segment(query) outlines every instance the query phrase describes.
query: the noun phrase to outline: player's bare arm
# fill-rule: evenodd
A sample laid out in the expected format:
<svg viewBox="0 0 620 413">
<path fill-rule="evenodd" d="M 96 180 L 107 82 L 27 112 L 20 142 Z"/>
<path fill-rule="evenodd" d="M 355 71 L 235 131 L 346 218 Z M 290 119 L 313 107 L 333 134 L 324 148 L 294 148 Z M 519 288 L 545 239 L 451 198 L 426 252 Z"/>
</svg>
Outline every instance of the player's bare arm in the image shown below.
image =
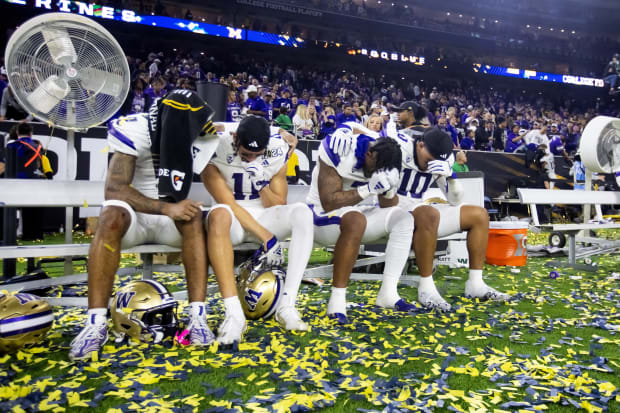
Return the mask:
<svg viewBox="0 0 620 413">
<path fill-rule="evenodd" d="M 260 190 L 259 194 L 264 207 L 267 208 L 279 205 L 286 205 L 288 190 L 288 184 L 286 178 L 286 163 L 278 172 L 277 174 L 273 176 L 269 184 Z"/>
<path fill-rule="evenodd" d="M 288 156 L 289 157 L 291 156 L 295 149 L 298 143 L 298 140 L 296 136 L 287 131 L 282 128 L 279 128 L 278 132 L 284 141 L 289 145 Z"/>
<path fill-rule="evenodd" d="M 200 203 L 187 199 L 175 204 L 164 202 L 146 197 L 130 185 L 133 180 L 136 162 L 136 157 L 129 155 L 116 152 L 112 157 L 110 162 L 106 179 L 104 196 L 106 200 L 116 199 L 126 202 L 137 212 L 160 215 L 166 215 L 175 220 L 182 221 L 189 221 L 198 213 L 200 213 Z"/>
<path fill-rule="evenodd" d="M 242 207 L 235 201 L 234 196 L 232 192 L 227 185 L 225 180 L 215 165 L 208 165 L 201 174 L 201 178 L 205 186 L 216 202 L 216 203 L 228 205 L 232 210 L 242 227 L 253 234 L 264 243 L 271 239 L 274 235 L 263 227 Z"/>
<path fill-rule="evenodd" d="M 354 190 L 343 191 L 342 179 L 335 168 L 329 166 L 319 159 L 320 164 L 320 168 L 318 176 L 318 185 L 319 195 L 324 211 L 328 212 L 342 207 L 355 205 L 361 201 L 362 199 L 357 190 L 353 189 Z"/>
</svg>

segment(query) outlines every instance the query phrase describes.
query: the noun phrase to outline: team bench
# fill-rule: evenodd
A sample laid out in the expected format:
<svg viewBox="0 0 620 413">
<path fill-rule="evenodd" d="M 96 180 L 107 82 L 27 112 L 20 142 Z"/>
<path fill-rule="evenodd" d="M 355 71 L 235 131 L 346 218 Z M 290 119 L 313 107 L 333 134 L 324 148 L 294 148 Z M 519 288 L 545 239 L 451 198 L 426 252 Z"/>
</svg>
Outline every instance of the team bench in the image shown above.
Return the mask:
<svg viewBox="0 0 620 413">
<path fill-rule="evenodd" d="M 536 205 L 564 204 L 569 205 L 620 205 L 620 191 L 594 191 L 538 189 L 518 188 L 517 192 L 521 203 L 529 206 L 533 225 L 553 235 L 549 238 L 555 237 L 564 241 L 565 234 L 568 241 L 568 266 L 592 271 L 592 267 L 576 264 L 576 236 L 580 231 L 584 231 L 613 228 L 620 228 L 620 223 L 590 223 L 586 222 L 579 224 L 549 224 L 541 225 L 538 218 Z M 598 243 L 603 251 L 612 251 L 620 247 L 620 242 L 608 241 L 592 238 L 584 238 L 585 242 Z M 553 262 L 549 265 L 560 266 L 560 263 Z M 561 240 L 558 244 L 564 244 Z"/>
<path fill-rule="evenodd" d="M 104 201 L 104 181 L 63 181 L 0 179 L 0 207 L 99 207 Z M 16 246 L 0 246 L 0 259 L 83 256 L 87 255 L 90 244 L 72 244 Z M 169 271 L 178 270 L 178 266 L 153 265 L 153 254 L 180 252 L 180 249 L 160 244 L 147 244 L 127 249 L 123 249 L 121 253 L 133 253 L 140 254 L 143 260 L 142 275 L 144 279 L 152 279 L 154 271 Z M 1 285 L 0 289 L 15 291 L 31 288 L 38 288 L 79 283 L 87 280 L 87 274 L 75 274 L 49 279 Z M 483 178 L 481 174 L 472 173 L 461 179 L 467 190 L 465 202 L 479 205 L 483 205 Z M 304 202 L 310 187 L 302 185 L 289 185 L 287 203 Z M 213 200 L 201 183 L 193 183 L 188 197 L 208 205 L 212 204 Z M 383 252 L 366 251 L 365 257 L 357 260 L 355 266 L 359 267 L 383 263 L 385 258 Z M 324 265 L 319 267 L 309 268 L 304 277 L 321 278 L 331 277 L 332 265 Z M 48 298 L 53 305 L 86 306 L 85 298 L 63 298 Z M 246 243 L 236 247 L 235 251 L 252 250 L 258 248 L 258 244 Z M 368 279 L 369 275 L 357 274 L 352 279 Z M 404 283 L 414 283 L 414 277 L 403 277 Z M 464 235 L 456 234 L 445 239 L 463 239 Z M 437 196 L 438 189 L 430 189 L 428 196 Z M 185 297 L 185 292 L 174 294 L 181 299 Z M 361 253 L 365 253 L 362 245 Z"/>
</svg>

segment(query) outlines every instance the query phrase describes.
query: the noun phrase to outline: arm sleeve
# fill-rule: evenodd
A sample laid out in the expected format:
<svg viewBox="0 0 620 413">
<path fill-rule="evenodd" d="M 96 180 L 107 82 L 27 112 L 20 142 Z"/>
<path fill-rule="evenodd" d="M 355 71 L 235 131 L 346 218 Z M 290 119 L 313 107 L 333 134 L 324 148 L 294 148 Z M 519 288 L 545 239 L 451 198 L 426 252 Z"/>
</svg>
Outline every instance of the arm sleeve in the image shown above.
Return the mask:
<svg viewBox="0 0 620 413">
<path fill-rule="evenodd" d="M 448 178 L 441 176 L 436 179 L 436 182 L 438 187 L 446 198 L 450 205 L 457 205 L 461 203 L 463 198 L 464 192 L 462 184 L 460 183 L 458 179 Z"/>
<path fill-rule="evenodd" d="M 204 135 L 206 136 L 197 138 L 192 147 L 193 161 L 193 172 L 198 175 L 200 175 L 214 155 L 218 146 L 220 138 L 219 135 Z"/>
</svg>

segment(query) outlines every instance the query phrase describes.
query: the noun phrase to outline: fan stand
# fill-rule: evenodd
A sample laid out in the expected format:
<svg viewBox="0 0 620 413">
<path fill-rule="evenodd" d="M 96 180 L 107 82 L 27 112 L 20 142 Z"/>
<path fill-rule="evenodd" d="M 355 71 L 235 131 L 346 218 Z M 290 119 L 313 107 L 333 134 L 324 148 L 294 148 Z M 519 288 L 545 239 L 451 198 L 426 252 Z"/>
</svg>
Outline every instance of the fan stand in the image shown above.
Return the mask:
<svg viewBox="0 0 620 413">
<path fill-rule="evenodd" d="M 77 159 L 73 159 L 75 152 L 71 150 L 75 145 L 75 131 L 70 128 L 67 132 L 67 167 L 65 171 L 65 180 L 68 181 L 70 180 L 68 165 L 72 165 L 77 163 Z M 73 207 L 65 207 L 65 244 L 72 244 L 73 220 Z M 73 262 L 72 257 L 65 257 L 64 266 L 64 271 L 65 275 L 73 274 Z M 71 109 L 67 111 L 67 117 L 68 121 L 75 122 L 76 110 L 75 102 L 72 103 Z"/>
</svg>

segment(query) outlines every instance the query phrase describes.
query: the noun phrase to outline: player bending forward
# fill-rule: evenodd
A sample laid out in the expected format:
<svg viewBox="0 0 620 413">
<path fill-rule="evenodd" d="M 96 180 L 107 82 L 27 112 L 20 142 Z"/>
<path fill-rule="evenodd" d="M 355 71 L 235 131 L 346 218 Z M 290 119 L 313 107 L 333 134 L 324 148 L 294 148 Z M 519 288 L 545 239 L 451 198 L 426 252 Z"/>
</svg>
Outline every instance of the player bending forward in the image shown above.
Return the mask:
<svg viewBox="0 0 620 413">
<path fill-rule="evenodd" d="M 278 240 L 291 237 L 286 278 L 282 295 L 275 313 L 276 319 L 285 330 L 307 330 L 308 326 L 301 318 L 295 306 L 296 298 L 313 245 L 313 224 L 311 210 L 304 203 L 286 204 L 288 188 L 286 178 L 286 165 L 288 146 L 279 134 L 271 136 L 268 123 L 264 118 L 252 115 L 242 119 L 235 133 L 227 133 L 223 135 L 213 158 L 201 176 L 204 184 L 217 203 L 210 210 L 206 220 L 208 251 L 224 303 L 226 317 L 220 326 L 217 340 L 222 344 L 230 344 L 241 340 L 246 328 L 246 319 L 237 292 L 233 268 L 233 246 L 248 241 L 262 243 L 257 255 L 269 265 L 281 265 L 284 260 L 281 246 Z"/>
<path fill-rule="evenodd" d="M 482 279 L 482 275 L 487 247 L 489 220 L 486 210 L 478 206 L 461 204 L 463 192 L 461 184 L 453 178 L 452 165 L 454 158 L 452 152 L 453 144 L 450 135 L 436 128 L 428 128 L 421 137 L 412 137 L 399 133 L 396 139 L 402 151 L 402 168 L 398 190 L 398 206 L 413 214 L 415 225 L 413 244 L 416 260 L 421 277 L 418 289 L 418 301 L 426 307 L 448 311 L 452 307 L 440 295 L 433 281 L 433 261 L 438 237 L 443 237 L 463 231 L 467 231 L 467 245 L 469 256 L 469 276 L 465 288 L 465 297 L 502 301 L 511 298 L 508 294 L 502 293 L 487 285 Z M 422 201 L 425 192 L 434 180 L 447 199 L 449 204 L 424 205 Z"/>
<path fill-rule="evenodd" d="M 410 214 L 397 207 L 383 207 L 391 198 L 395 198 L 401 161 L 401 152 L 396 142 L 390 138 L 375 139 L 363 134 L 354 135 L 349 127 L 343 126 L 322 141 L 319 150 L 319 160 L 313 171 L 311 186 L 307 201 L 314 214 L 314 237 L 316 242 L 326 246 L 335 245 L 332 293 L 328 304 L 327 315 L 341 323 L 346 323 L 346 287 L 361 244 L 376 241 L 387 237 L 385 268 L 382 284 L 376 299 L 377 306 L 407 311 L 414 307 L 398 296 L 397 285 L 410 251 L 413 228 L 413 220 Z M 335 141 L 352 143 L 352 148 L 342 157 L 338 155 L 341 150 L 334 145 Z M 379 206 L 361 204 L 373 195 L 379 195 Z"/>
<path fill-rule="evenodd" d="M 100 215 L 97 230 L 89 251 L 88 282 L 88 309 L 86 326 L 72 342 L 69 357 L 75 360 L 89 358 L 92 353 L 99 351 L 108 339 L 107 319 L 108 305 L 116 272 L 119 265 L 121 248 L 128 248 L 148 243 L 158 243 L 182 248 L 190 305 L 189 340 L 192 344 L 207 345 L 215 339 L 207 324 L 204 308 L 206 292 L 207 259 L 200 203 L 185 198 L 191 184 L 192 171 L 198 173 L 204 169 L 216 147 L 218 138 L 210 121 L 213 111 L 197 94 L 186 90 L 174 90 L 155 103 L 149 113 L 136 114 L 111 121 L 108 128 L 108 143 L 113 154 L 109 164 L 105 185 L 105 200 Z M 154 173 L 159 169 L 159 179 Z"/>
</svg>

